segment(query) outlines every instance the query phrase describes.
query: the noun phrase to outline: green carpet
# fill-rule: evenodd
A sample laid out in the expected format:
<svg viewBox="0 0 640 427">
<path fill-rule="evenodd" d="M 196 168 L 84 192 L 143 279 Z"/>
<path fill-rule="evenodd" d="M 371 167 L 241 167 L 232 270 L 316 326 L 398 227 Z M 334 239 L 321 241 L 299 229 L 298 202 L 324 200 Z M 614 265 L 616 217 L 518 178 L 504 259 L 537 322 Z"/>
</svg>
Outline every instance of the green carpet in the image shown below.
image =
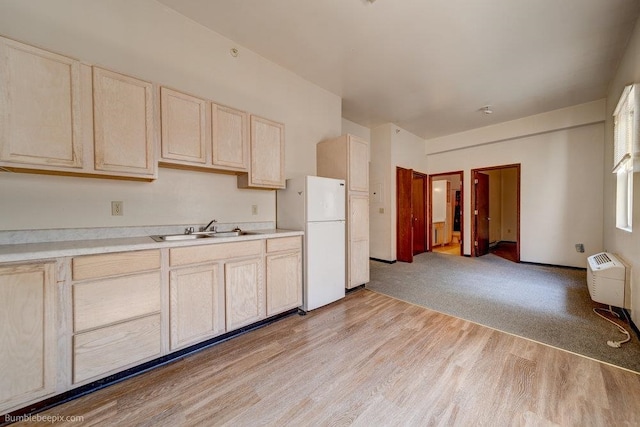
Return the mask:
<svg viewBox="0 0 640 427">
<path fill-rule="evenodd" d="M 613 325 L 593 313 L 592 308 L 605 306 L 591 301 L 586 283 L 586 270 L 514 263 L 491 254 L 477 258 L 472 258 L 435 253 L 425 253 L 414 257 L 414 262 L 389 264 L 371 260 L 371 279 L 366 288 L 440 312 L 586 356 L 640 373 L 640 341 L 626 322 L 622 325 L 631 333 L 631 341 L 618 349 L 609 347 L 606 342 L 623 340 L 625 336 Z"/>
</svg>

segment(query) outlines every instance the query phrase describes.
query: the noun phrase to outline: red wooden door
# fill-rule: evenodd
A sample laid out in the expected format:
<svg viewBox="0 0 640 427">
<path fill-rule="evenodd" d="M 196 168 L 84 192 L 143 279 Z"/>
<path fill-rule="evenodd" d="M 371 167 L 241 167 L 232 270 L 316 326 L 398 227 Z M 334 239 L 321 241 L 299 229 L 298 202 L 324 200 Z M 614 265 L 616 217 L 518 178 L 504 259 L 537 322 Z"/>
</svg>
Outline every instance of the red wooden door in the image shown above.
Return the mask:
<svg viewBox="0 0 640 427">
<path fill-rule="evenodd" d="M 475 232 L 474 241 L 474 253 L 475 257 L 484 255 L 489 252 L 489 223 L 490 219 L 489 214 L 489 176 L 479 172 L 474 172 L 474 193 L 475 197 L 474 218 L 474 228 Z"/>
<path fill-rule="evenodd" d="M 413 255 L 412 198 L 412 183 L 413 171 L 409 169 L 399 168 L 398 166 L 396 176 L 397 208 L 397 238 L 396 257 L 398 261 L 409 262 L 413 262 Z"/>
<path fill-rule="evenodd" d="M 425 175 L 414 173 L 412 183 L 412 202 L 413 224 L 413 253 L 414 255 L 425 252 L 427 250 L 426 223 L 426 201 L 425 196 L 426 192 L 427 178 Z"/>
</svg>

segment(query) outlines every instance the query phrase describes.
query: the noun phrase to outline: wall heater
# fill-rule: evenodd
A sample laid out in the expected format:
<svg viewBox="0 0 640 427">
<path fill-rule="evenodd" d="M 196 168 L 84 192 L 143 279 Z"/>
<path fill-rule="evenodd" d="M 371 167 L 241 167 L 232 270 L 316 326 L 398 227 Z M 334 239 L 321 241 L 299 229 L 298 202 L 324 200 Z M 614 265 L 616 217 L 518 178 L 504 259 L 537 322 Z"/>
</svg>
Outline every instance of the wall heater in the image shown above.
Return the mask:
<svg viewBox="0 0 640 427">
<path fill-rule="evenodd" d="M 616 255 L 606 252 L 602 252 L 588 257 L 587 280 L 588 289 L 592 300 L 604 304 L 629 309 L 631 296 L 630 290 L 629 269 Z"/>
</svg>

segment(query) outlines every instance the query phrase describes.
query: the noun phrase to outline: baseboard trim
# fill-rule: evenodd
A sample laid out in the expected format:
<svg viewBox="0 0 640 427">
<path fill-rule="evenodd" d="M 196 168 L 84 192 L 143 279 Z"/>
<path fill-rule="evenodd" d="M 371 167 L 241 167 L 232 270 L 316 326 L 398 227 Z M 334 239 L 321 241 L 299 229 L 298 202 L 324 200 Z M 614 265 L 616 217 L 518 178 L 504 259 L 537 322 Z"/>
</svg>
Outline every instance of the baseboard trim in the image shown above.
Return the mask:
<svg viewBox="0 0 640 427">
<path fill-rule="evenodd" d="M 626 308 L 622 308 L 622 310 L 626 318 L 629 322 L 631 328 L 635 333 L 637 338 L 640 339 L 640 331 L 636 325 L 633 321 L 629 312 Z"/>
<path fill-rule="evenodd" d="M 385 260 L 377 258 L 370 257 L 370 260 L 378 262 L 380 262 L 388 264 L 393 264 L 397 262 L 397 260 Z"/>
<path fill-rule="evenodd" d="M 348 294 L 359 290 L 364 289 L 366 284 L 364 284 L 351 288 L 346 288 L 345 290 L 345 294 Z"/>
<path fill-rule="evenodd" d="M 570 266 L 561 265 L 553 264 L 541 263 L 525 261 L 520 261 L 521 264 L 525 264 L 532 265 L 557 268 L 569 269 L 586 271 L 586 268 Z"/>
<path fill-rule="evenodd" d="M 288 316 L 298 313 L 298 307 L 241 328 L 166 355 L 123 371 L 51 397 L 6 414 L 15 417 L 32 415 L 41 412 L 112 385 L 176 361 L 228 340 L 268 325 Z M 0 419 L 0 426 L 8 425 L 4 422 L 5 418 L 3 414 Z"/>
</svg>

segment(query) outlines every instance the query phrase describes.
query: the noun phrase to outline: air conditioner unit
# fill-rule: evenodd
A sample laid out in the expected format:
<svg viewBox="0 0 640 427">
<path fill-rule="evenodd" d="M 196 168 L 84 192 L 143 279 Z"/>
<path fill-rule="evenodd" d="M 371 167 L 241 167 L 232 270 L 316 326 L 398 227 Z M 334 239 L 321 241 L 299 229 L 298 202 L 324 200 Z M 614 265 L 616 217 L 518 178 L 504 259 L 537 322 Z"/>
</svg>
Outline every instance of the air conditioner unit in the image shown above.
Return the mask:
<svg viewBox="0 0 640 427">
<path fill-rule="evenodd" d="M 606 252 L 602 252 L 588 257 L 587 282 L 589 292 L 593 301 L 613 306 L 630 309 L 630 284 L 628 270 L 627 266 L 614 254 Z"/>
</svg>

